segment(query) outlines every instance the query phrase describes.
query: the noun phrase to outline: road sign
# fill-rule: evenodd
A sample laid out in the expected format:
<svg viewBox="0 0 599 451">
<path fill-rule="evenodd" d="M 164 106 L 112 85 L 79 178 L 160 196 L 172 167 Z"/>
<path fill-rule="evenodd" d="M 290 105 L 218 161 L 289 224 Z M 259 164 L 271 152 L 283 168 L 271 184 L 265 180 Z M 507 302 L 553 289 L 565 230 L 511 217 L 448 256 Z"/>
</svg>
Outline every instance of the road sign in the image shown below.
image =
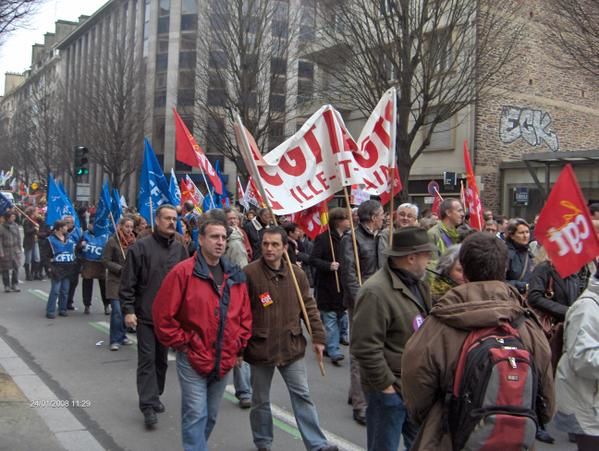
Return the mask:
<svg viewBox="0 0 599 451">
<path fill-rule="evenodd" d="M 434 196 L 437 194 L 435 193 L 440 191 L 440 187 L 438 183 L 434 180 L 432 180 L 428 183 L 427 188 L 428 193 L 432 196 Z"/>
<path fill-rule="evenodd" d="M 79 201 L 85 202 L 90 200 L 90 184 L 88 183 L 77 183 L 76 188 L 76 200 Z"/>
</svg>

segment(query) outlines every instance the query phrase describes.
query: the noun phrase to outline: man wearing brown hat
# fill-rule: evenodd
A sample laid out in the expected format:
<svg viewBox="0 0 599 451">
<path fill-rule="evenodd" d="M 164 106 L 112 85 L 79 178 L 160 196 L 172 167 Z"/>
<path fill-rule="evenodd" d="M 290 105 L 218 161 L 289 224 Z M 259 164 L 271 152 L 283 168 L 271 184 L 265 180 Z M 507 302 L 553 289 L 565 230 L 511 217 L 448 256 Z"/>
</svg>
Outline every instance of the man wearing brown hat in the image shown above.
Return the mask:
<svg viewBox="0 0 599 451">
<path fill-rule="evenodd" d="M 401 395 L 401 359 L 405 345 L 411 336 L 422 324 L 431 307 L 430 290 L 423 280 L 427 265 L 435 249 L 425 230 L 417 227 L 406 227 L 394 233 L 392 247 L 385 250 L 386 260 L 383 266 L 363 285 L 358 294 L 351 331 L 351 352 L 359 362 L 362 385 L 367 396 L 367 442 L 369 451 L 397 451 L 402 433 L 408 450 L 417 433 L 416 427 L 408 421 L 407 414 Z"/>
</svg>

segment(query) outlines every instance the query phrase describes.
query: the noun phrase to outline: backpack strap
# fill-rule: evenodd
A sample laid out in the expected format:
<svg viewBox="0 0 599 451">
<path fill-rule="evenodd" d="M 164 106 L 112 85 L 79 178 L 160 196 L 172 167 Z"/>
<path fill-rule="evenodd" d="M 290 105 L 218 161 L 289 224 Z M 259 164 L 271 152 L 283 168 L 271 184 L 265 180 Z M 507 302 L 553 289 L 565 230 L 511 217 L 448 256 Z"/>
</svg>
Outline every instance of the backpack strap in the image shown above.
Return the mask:
<svg viewBox="0 0 599 451">
<path fill-rule="evenodd" d="M 524 266 L 522 271 L 520 275 L 517 280 L 520 281 L 524 278 L 528 270 L 530 257 L 529 258 L 528 250 L 526 253 L 526 257 Z"/>
</svg>

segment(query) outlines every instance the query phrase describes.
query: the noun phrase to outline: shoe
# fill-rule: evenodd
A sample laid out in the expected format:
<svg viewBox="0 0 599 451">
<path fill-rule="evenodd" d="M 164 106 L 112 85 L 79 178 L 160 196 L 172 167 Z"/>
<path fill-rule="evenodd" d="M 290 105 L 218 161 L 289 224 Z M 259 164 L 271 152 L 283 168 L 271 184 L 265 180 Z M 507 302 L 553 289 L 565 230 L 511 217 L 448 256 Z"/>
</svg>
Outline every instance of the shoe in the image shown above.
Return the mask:
<svg viewBox="0 0 599 451">
<path fill-rule="evenodd" d="M 552 444 L 556 441 L 555 440 L 545 429 L 538 429 L 536 433 L 536 439 L 540 441 L 545 443 Z"/>
<path fill-rule="evenodd" d="M 117 343 L 112 343 L 110 346 L 110 350 L 113 351 L 118 351 L 120 349 L 120 345 Z"/>
<path fill-rule="evenodd" d="M 104 314 L 108 316 L 109 314 L 110 316 L 110 310 L 109 306 L 105 306 L 104 309 Z"/>
<path fill-rule="evenodd" d="M 153 408 L 149 407 L 150 408 L 145 408 L 142 412 L 144 416 L 144 423 L 147 428 L 151 428 L 158 423 L 158 419 L 156 413 Z"/>
<path fill-rule="evenodd" d="M 63 317 L 67 317 L 69 316 L 67 312 L 65 311 L 61 311 L 60 313 L 59 311 L 59 316 Z"/>
<path fill-rule="evenodd" d="M 90 308 L 89 306 L 85 306 L 84 310 L 84 314 L 89 315 L 90 313 Z"/>
<path fill-rule="evenodd" d="M 126 330 L 127 334 L 128 333 L 136 334 L 136 329 L 132 327 L 127 327 Z"/>
<path fill-rule="evenodd" d="M 344 355 L 340 354 L 340 355 L 333 357 L 331 357 L 331 361 L 333 365 L 337 366 L 341 366 L 341 361 L 344 360 Z"/>
<path fill-rule="evenodd" d="M 164 404 L 160 401 L 157 401 L 159 402 L 155 405 L 153 407 L 154 412 L 159 413 L 164 413 L 166 409 L 165 408 Z"/>
<path fill-rule="evenodd" d="M 74 311 L 78 309 L 73 305 L 68 305 L 67 307 L 67 311 L 68 310 Z"/>
<path fill-rule="evenodd" d="M 270 448 L 263 447 L 261 447 L 257 449 L 259 450 L 257 451 L 271 451 Z"/>
<path fill-rule="evenodd" d="M 344 338 L 342 338 L 339 343 L 342 345 L 346 346 L 350 346 L 348 345 L 350 344 L 348 339 Z"/>
<path fill-rule="evenodd" d="M 130 338 L 126 338 L 121 342 L 121 346 L 122 345 L 128 346 L 134 344 L 133 340 L 129 339 Z"/>
<path fill-rule="evenodd" d="M 333 445 L 330 445 L 323 447 L 318 450 L 320 451 L 339 451 L 339 449 L 337 446 Z"/>
<path fill-rule="evenodd" d="M 12 292 L 11 288 L 9 287 L 5 287 L 4 291 L 7 293 Z"/>
<path fill-rule="evenodd" d="M 243 398 L 239 400 L 239 407 L 242 409 L 247 409 L 251 407 L 252 403 L 251 404 L 251 399 L 247 398 Z"/>
<path fill-rule="evenodd" d="M 365 426 L 366 424 L 366 416 L 364 411 L 360 410 L 354 410 L 353 413 L 353 419 L 359 424 Z"/>
<path fill-rule="evenodd" d="M 351 406 L 353 404 L 351 396 L 350 395 L 347 399 L 347 404 Z"/>
<path fill-rule="evenodd" d="M 20 292 L 21 290 L 15 285 L 16 286 L 12 286 L 11 289 L 14 292 Z"/>
<path fill-rule="evenodd" d="M 323 356 L 325 357 L 329 357 L 329 355 L 327 351 L 325 350 L 327 349 L 323 350 Z"/>
<path fill-rule="evenodd" d="M 569 442 L 574 443 L 578 442 L 577 441 L 576 438 L 576 434 L 570 433 L 568 433 L 568 438 Z"/>
<path fill-rule="evenodd" d="M 53 314 L 46 314 L 46 318 L 51 319 L 55 319 L 56 316 Z"/>
</svg>

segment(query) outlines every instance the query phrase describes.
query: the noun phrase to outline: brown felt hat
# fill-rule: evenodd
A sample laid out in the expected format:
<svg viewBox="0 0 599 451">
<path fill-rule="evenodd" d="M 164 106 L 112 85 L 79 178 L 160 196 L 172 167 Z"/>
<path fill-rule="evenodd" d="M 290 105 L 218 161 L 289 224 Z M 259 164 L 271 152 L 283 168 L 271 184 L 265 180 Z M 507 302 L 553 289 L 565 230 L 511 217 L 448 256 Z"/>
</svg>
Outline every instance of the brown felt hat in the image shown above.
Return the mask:
<svg viewBox="0 0 599 451">
<path fill-rule="evenodd" d="M 430 239 L 427 232 L 423 228 L 417 227 L 407 227 L 395 232 L 394 231 L 392 247 L 385 250 L 383 255 L 390 256 L 394 256 L 399 257 L 422 252 L 435 252 L 436 248 Z"/>
</svg>

